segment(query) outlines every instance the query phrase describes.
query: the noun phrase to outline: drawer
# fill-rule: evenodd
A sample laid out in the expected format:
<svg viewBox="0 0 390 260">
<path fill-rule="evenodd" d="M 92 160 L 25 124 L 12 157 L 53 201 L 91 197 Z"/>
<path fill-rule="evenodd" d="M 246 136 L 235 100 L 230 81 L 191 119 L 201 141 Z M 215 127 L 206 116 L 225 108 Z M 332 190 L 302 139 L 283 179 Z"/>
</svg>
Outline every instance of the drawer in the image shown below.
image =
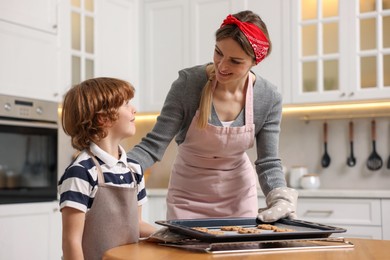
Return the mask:
<svg viewBox="0 0 390 260">
<path fill-rule="evenodd" d="M 297 218 L 309 221 L 321 223 L 341 225 L 374 225 L 381 226 L 381 207 L 379 199 L 334 199 L 312 198 L 298 198 Z"/>
<path fill-rule="evenodd" d="M 331 236 L 338 237 L 352 238 L 373 239 L 383 239 L 382 236 L 382 228 L 378 226 L 358 226 L 345 225 L 341 226 L 337 226 L 348 230 L 344 233 L 335 233 Z"/>
</svg>

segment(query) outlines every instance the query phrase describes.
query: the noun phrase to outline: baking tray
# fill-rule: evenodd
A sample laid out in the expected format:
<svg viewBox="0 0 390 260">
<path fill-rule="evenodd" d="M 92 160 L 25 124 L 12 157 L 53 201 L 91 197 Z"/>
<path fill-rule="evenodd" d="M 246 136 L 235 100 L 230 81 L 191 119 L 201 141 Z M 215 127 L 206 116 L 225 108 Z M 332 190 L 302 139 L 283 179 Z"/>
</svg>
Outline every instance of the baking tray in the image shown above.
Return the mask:
<svg viewBox="0 0 390 260">
<path fill-rule="evenodd" d="M 354 249 L 354 244 L 342 238 L 318 238 L 320 239 L 300 240 L 277 240 L 255 241 L 231 242 L 225 242 L 211 243 L 191 241 L 177 244 L 178 243 L 161 243 L 160 245 L 204 253 L 215 254 L 222 254 L 264 252 L 297 251 L 304 251 L 342 249 Z"/>
<path fill-rule="evenodd" d="M 326 238 L 335 233 L 342 233 L 347 231 L 345 229 L 332 226 L 295 219 L 293 220 L 285 218 L 272 223 L 261 223 L 257 218 L 206 218 L 204 219 L 187 219 L 167 220 L 157 221 L 154 223 L 167 227 L 172 231 L 201 241 L 212 242 L 256 241 L 267 240 L 305 239 L 314 238 Z M 240 234 L 235 231 L 224 231 L 223 234 L 212 234 L 192 229 L 195 227 L 203 227 L 213 231 L 221 231 L 221 227 L 226 226 L 239 226 L 245 228 L 254 228 L 260 224 L 270 224 L 280 228 L 287 228 L 293 230 L 286 232 L 275 232 L 271 230 L 261 230 L 261 233 L 247 234 Z"/>
</svg>

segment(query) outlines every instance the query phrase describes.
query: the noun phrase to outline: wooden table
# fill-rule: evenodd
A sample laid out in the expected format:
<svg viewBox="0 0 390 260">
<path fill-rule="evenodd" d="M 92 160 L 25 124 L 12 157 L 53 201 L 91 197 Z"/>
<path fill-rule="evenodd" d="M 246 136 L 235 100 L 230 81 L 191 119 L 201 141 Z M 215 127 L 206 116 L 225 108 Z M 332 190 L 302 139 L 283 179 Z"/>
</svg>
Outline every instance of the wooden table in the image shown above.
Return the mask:
<svg viewBox="0 0 390 260">
<path fill-rule="evenodd" d="M 357 260 L 362 259 L 366 260 L 383 259 L 390 259 L 390 240 L 351 239 L 346 239 L 355 245 L 354 248 L 332 249 L 309 251 L 297 251 L 242 253 L 236 254 L 210 254 L 193 252 L 181 249 L 166 247 L 153 243 L 144 241 L 139 243 L 126 245 L 114 248 L 107 251 L 103 256 L 103 260 L 177 260 L 196 260 L 223 259 L 238 259 L 249 260 L 256 259 L 279 260 L 283 259 L 294 260 L 310 260 L 314 259 L 318 260 L 325 259 L 346 259 Z"/>
</svg>

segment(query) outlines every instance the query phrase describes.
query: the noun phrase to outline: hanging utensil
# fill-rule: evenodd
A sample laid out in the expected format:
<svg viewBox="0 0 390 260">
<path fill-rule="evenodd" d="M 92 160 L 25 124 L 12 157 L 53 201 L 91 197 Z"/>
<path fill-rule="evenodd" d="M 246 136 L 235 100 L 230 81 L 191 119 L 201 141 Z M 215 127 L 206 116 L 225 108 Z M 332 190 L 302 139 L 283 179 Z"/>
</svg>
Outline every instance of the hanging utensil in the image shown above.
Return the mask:
<svg viewBox="0 0 390 260">
<path fill-rule="evenodd" d="M 382 167 L 383 163 L 382 159 L 378 153 L 376 151 L 376 125 L 375 120 L 372 120 L 371 125 L 371 130 L 372 140 L 373 150 L 368 159 L 366 164 L 368 169 L 374 171 L 378 170 Z"/>
<path fill-rule="evenodd" d="M 350 150 L 350 155 L 347 159 L 347 164 L 350 168 L 351 167 L 355 166 L 356 162 L 356 158 L 354 157 L 353 148 L 353 123 L 351 120 L 349 123 L 349 132 Z"/>
<path fill-rule="evenodd" d="M 390 155 L 389 155 L 387 163 L 387 169 L 390 169 Z"/>
<path fill-rule="evenodd" d="M 390 171 L 390 154 L 389 157 L 387 160 L 387 169 L 389 169 Z"/>
<path fill-rule="evenodd" d="M 324 153 L 322 157 L 321 163 L 322 167 L 326 168 L 327 167 L 330 165 L 331 159 L 327 151 L 327 124 L 325 121 L 323 126 L 324 140 Z"/>
</svg>

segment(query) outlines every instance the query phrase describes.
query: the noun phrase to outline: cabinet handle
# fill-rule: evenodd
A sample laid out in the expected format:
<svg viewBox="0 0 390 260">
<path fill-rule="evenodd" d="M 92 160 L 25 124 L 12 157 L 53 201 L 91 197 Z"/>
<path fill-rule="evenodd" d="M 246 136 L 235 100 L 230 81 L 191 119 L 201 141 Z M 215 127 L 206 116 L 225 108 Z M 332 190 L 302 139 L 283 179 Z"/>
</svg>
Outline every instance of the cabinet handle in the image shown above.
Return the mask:
<svg viewBox="0 0 390 260">
<path fill-rule="evenodd" d="M 354 96 L 354 92 L 350 92 L 352 93 L 349 93 L 349 97 L 350 97 Z"/>
<path fill-rule="evenodd" d="M 340 97 L 345 97 L 346 95 L 346 93 L 344 92 L 340 94 Z"/>
<path fill-rule="evenodd" d="M 315 215 L 322 215 L 328 217 L 332 215 L 334 211 L 332 210 L 307 210 L 304 214 L 304 216 Z"/>
</svg>

